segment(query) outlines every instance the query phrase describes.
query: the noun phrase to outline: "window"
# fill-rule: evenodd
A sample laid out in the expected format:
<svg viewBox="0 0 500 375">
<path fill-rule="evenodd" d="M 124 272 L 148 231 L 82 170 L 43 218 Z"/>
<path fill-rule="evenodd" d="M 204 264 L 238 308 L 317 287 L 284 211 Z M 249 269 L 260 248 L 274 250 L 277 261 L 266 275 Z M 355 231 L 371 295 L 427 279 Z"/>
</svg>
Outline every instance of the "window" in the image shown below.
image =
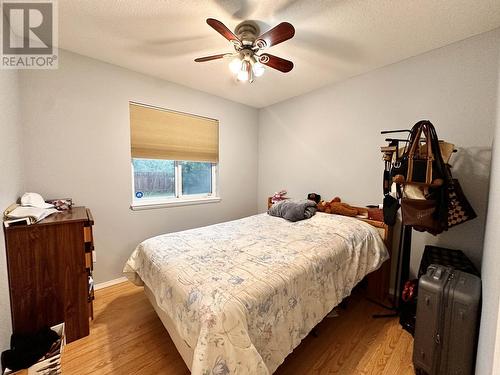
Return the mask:
<svg viewBox="0 0 500 375">
<path fill-rule="evenodd" d="M 167 160 L 146 159 L 132 158 L 133 169 L 134 191 L 134 197 L 138 199 L 153 199 L 170 198 L 177 197 L 175 179 L 175 168 L 176 162 Z"/>
<path fill-rule="evenodd" d="M 182 198 L 198 198 L 211 197 L 215 195 L 216 167 L 215 163 L 202 162 L 180 161 L 153 159 L 133 158 L 132 160 L 134 187 L 134 201 L 158 201 L 163 199 Z"/>
<path fill-rule="evenodd" d="M 150 107 L 135 103 L 130 103 L 131 146 L 132 164 L 133 193 L 132 208 L 136 209 L 163 206 L 215 202 L 220 200 L 217 193 L 218 141 L 218 121 L 197 116 Z"/>
<path fill-rule="evenodd" d="M 181 177 L 181 183 L 182 187 L 181 189 L 182 195 L 212 194 L 213 188 L 212 190 L 213 165 L 212 163 L 200 162 L 186 162 L 177 163 Z"/>
</svg>

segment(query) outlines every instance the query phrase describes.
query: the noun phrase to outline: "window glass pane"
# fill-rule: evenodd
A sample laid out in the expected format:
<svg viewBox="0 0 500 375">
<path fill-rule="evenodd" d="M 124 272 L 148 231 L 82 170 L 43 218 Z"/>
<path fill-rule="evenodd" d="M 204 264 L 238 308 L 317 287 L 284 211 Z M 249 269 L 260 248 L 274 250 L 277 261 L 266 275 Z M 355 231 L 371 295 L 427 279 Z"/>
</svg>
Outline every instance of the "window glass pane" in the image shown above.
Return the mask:
<svg viewBox="0 0 500 375">
<path fill-rule="evenodd" d="M 134 199 L 171 197 L 175 196 L 175 162 L 170 160 L 145 159 L 133 158 L 132 160 L 134 172 Z"/>
<path fill-rule="evenodd" d="M 207 194 L 212 192 L 212 163 L 196 162 L 182 162 L 182 195 L 203 194 Z"/>
</svg>

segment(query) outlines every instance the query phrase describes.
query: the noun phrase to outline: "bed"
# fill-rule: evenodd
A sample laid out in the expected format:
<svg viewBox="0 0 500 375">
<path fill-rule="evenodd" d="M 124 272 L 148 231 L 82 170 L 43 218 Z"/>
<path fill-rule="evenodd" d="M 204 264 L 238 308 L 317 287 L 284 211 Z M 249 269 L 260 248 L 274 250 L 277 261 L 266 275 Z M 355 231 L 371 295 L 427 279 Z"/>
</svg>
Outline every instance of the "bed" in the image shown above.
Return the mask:
<svg viewBox="0 0 500 375">
<path fill-rule="evenodd" d="M 362 221 L 342 216 L 319 213 L 309 219 L 293 223 L 264 214 L 200 228 L 153 237 L 138 245 L 123 268 L 126 277 L 137 285 L 143 285 L 147 295 L 188 367 L 194 375 L 216 374 L 271 374 L 304 338 L 334 307 L 338 305 L 367 274 L 378 269 L 390 256 L 376 227 Z"/>
</svg>

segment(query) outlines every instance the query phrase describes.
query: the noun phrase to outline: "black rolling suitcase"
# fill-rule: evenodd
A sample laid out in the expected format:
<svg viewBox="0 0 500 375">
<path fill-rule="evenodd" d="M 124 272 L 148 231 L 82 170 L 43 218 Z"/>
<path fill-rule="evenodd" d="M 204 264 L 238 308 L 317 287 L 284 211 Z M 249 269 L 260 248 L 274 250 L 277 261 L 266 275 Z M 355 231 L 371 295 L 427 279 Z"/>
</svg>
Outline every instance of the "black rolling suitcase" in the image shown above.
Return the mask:
<svg viewBox="0 0 500 375">
<path fill-rule="evenodd" d="M 420 278 L 414 342 L 413 363 L 417 374 L 442 375 L 466 375 L 474 373 L 475 358 L 477 339 L 481 285 L 480 278 L 474 275 L 443 266 L 433 264 L 427 268 L 427 273 Z"/>
</svg>

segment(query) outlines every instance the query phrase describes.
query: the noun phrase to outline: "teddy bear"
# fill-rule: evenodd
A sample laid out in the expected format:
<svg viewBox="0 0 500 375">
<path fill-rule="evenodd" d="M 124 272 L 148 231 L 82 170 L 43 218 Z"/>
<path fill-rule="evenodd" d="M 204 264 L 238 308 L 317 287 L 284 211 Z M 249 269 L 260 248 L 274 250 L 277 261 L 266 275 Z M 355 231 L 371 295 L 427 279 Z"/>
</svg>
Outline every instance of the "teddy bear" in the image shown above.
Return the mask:
<svg viewBox="0 0 500 375">
<path fill-rule="evenodd" d="M 347 216 L 351 216 L 353 217 L 361 214 L 358 208 L 353 207 L 346 203 L 343 203 L 339 197 L 336 197 L 329 202 L 324 201 L 320 201 L 317 205 L 318 211 L 333 214 L 337 214 Z"/>
</svg>

